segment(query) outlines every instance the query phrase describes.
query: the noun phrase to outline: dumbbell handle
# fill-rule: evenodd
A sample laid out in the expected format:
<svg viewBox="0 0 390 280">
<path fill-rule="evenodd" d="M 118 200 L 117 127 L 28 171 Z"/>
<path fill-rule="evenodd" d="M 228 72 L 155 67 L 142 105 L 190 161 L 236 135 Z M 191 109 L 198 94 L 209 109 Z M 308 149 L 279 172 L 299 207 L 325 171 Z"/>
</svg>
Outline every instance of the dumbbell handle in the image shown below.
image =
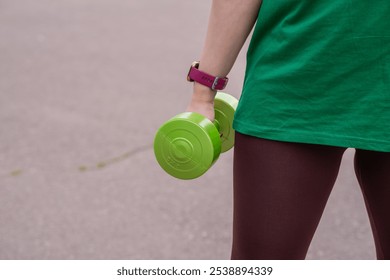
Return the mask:
<svg viewBox="0 0 390 280">
<path fill-rule="evenodd" d="M 213 123 L 217 129 L 221 138 L 222 138 L 223 134 L 221 131 L 220 125 L 218 121 L 215 119 L 214 119 Z"/>
</svg>

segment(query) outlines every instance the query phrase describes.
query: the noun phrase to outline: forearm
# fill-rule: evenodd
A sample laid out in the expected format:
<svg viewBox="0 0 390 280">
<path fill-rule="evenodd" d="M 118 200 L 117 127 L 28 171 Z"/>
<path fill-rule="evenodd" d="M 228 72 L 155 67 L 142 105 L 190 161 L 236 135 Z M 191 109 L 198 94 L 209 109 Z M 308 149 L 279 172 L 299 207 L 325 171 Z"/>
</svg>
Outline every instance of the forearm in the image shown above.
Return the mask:
<svg viewBox="0 0 390 280">
<path fill-rule="evenodd" d="M 238 55 L 256 20 L 262 0 L 213 0 L 209 20 L 206 38 L 201 56 L 199 69 L 207 73 L 217 76 L 223 77 L 228 75 Z M 193 99 L 209 100 L 214 98 L 215 92 L 195 82 L 194 87 Z"/>
</svg>

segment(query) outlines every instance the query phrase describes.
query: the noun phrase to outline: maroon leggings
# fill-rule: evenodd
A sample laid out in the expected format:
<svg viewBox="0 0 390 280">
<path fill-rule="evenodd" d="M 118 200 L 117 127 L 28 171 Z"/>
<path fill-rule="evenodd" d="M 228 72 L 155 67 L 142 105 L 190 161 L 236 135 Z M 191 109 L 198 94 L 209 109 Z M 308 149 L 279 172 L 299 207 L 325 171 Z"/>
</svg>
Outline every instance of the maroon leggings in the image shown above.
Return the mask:
<svg viewBox="0 0 390 280">
<path fill-rule="evenodd" d="M 319 145 L 282 142 L 262 139 L 237 133 L 234 152 L 234 211 L 232 259 L 304 259 L 338 174 L 340 164 L 345 148 Z M 390 153 L 361 150 L 357 149 L 355 155 L 355 170 L 365 201 L 375 241 L 377 255 L 377 259 L 390 259 Z"/>
</svg>

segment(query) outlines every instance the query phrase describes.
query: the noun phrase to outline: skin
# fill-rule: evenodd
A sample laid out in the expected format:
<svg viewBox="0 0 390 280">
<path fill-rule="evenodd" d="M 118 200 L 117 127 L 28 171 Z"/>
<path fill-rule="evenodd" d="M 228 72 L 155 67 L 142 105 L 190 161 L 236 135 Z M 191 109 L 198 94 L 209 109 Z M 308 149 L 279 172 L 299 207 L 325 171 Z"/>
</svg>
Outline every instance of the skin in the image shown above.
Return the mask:
<svg viewBox="0 0 390 280">
<path fill-rule="evenodd" d="M 240 51 L 256 21 L 262 0 L 213 0 L 210 13 L 206 37 L 201 55 L 199 69 L 214 76 L 224 77 L 227 76 L 233 66 Z M 214 120 L 214 99 L 216 92 L 198 83 L 194 82 L 193 93 L 186 111 L 199 113 L 205 116 L 212 121 Z"/>
</svg>

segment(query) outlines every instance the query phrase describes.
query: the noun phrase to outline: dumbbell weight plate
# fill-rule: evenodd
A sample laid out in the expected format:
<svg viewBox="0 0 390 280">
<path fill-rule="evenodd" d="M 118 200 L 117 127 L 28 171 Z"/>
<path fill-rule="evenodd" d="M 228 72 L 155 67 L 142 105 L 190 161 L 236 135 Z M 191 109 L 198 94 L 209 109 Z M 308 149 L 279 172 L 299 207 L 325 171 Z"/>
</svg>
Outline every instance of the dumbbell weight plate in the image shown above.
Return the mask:
<svg viewBox="0 0 390 280">
<path fill-rule="evenodd" d="M 219 132 L 210 120 L 200 114 L 191 112 L 186 112 L 176 116 L 169 120 L 160 127 L 155 137 L 154 144 L 154 150 L 156 158 L 161 167 L 169 174 L 180 179 L 193 179 L 198 177 L 205 173 L 217 159 L 221 151 L 221 144 Z"/>
<path fill-rule="evenodd" d="M 219 125 L 219 131 L 221 135 L 221 152 L 226 152 L 234 146 L 234 131 L 232 125 L 233 125 L 234 115 L 237 107 L 238 101 L 236 98 L 228 94 L 219 91 L 216 95 L 214 102 L 215 119 Z"/>
</svg>

